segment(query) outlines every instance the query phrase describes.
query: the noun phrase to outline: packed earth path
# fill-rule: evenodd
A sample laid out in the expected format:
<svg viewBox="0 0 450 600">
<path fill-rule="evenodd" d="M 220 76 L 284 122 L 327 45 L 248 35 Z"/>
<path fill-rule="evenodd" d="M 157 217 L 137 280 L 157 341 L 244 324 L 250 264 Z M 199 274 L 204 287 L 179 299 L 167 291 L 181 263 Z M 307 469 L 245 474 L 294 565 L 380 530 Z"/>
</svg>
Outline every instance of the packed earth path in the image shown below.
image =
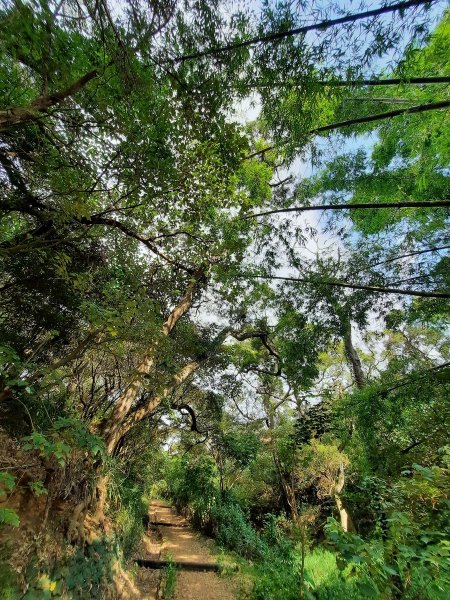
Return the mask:
<svg viewBox="0 0 450 600">
<path fill-rule="evenodd" d="M 183 517 L 179 515 L 167 502 L 156 500 L 149 505 L 149 526 L 141 545 L 137 562 L 140 566 L 137 582 L 142 600 L 158 600 L 164 598 L 161 585 L 164 570 L 153 568 L 160 563 L 164 564 L 169 560 L 177 566 L 174 600 L 231 600 L 235 599 L 233 579 L 229 578 L 221 578 L 217 572 L 218 568 L 217 559 L 214 553 L 214 543 L 194 531 Z"/>
</svg>

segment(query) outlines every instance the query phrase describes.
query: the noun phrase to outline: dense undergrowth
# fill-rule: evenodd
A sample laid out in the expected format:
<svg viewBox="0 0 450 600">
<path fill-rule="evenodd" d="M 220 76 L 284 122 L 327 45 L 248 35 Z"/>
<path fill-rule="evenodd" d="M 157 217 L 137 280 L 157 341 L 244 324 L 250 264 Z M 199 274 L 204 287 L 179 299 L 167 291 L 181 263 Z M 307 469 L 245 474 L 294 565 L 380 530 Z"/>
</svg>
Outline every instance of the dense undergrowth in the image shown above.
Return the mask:
<svg viewBox="0 0 450 600">
<path fill-rule="evenodd" d="M 120 460 L 110 459 L 107 466 L 110 480 L 108 495 L 108 513 L 103 531 L 91 521 L 86 522 L 85 539 L 79 537 L 79 532 L 72 528 L 74 508 L 87 481 L 87 491 L 92 490 L 95 479 L 94 462 L 99 455 L 103 455 L 103 445 L 99 438 L 88 433 L 82 424 L 66 418 L 59 418 L 48 428 L 40 427 L 45 433 L 33 434 L 16 441 L 2 434 L 2 460 L 7 458 L 12 467 L 16 464 L 33 464 L 33 470 L 23 470 L 18 478 L 0 471 L 0 500 L 5 499 L 12 508 L 0 508 L 3 521 L 0 533 L 2 548 L 0 556 L 0 598 L 7 600 L 35 600 L 49 598 L 75 599 L 94 598 L 103 599 L 116 598 L 115 580 L 119 571 L 129 565 L 129 560 L 143 534 L 143 516 L 148 513 L 149 489 L 144 477 L 136 477 L 130 468 Z M 63 503 L 53 500 L 61 489 L 74 490 Z M 83 472 L 73 468 L 73 460 L 79 460 L 80 454 L 85 458 Z M 47 470 L 53 474 L 45 484 L 41 479 Z"/>
<path fill-rule="evenodd" d="M 325 526 L 326 537 L 320 541 L 306 505 L 295 520 L 288 520 L 284 514 L 266 514 L 262 526 L 257 528 L 251 521 L 248 509 L 239 502 L 237 494 L 231 490 L 220 492 L 214 463 L 206 456 L 167 459 L 165 481 L 156 485 L 154 490 L 169 497 L 179 509 L 189 516 L 194 525 L 215 538 L 218 544 L 238 563 L 244 582 L 241 592 L 242 597 L 254 600 L 293 600 L 301 597 L 319 600 L 356 600 L 364 598 L 402 598 L 410 600 L 446 600 L 450 591 L 450 549 L 448 524 L 450 515 L 449 449 L 443 449 L 441 465 L 427 468 L 416 465 L 397 483 L 389 488 L 389 500 L 370 534 L 363 537 L 355 533 L 345 533 L 338 522 L 330 515 Z M 428 506 L 424 499 L 425 493 L 430 499 Z"/>
</svg>

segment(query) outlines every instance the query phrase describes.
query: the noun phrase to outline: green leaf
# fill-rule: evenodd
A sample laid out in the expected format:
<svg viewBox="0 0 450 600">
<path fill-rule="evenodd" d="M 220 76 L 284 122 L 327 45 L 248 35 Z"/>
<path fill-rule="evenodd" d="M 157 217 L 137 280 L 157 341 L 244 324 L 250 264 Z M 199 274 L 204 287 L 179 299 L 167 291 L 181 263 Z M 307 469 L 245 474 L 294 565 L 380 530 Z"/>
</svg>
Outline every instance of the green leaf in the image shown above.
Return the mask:
<svg viewBox="0 0 450 600">
<path fill-rule="evenodd" d="M 19 517 L 15 510 L 7 508 L 0 508 L 0 525 L 10 525 L 14 527 L 19 527 L 20 521 Z"/>
<path fill-rule="evenodd" d="M 375 598 L 380 598 L 379 591 L 375 586 L 370 584 L 371 583 L 364 582 L 359 584 L 358 586 L 360 590 L 364 595 L 364 597 Z"/>
<path fill-rule="evenodd" d="M 7 489 L 6 490 L 10 491 L 14 488 L 15 482 L 15 476 L 10 473 L 6 472 L 0 472 L 0 485 Z M 0 495 L 2 492 L 2 490 L 0 490 Z"/>
<path fill-rule="evenodd" d="M 400 574 L 396 570 L 388 565 L 383 565 L 383 570 L 390 575 L 394 576 L 398 576 Z"/>
<path fill-rule="evenodd" d="M 48 494 L 48 490 L 44 487 L 44 482 L 40 481 L 35 481 L 37 482 L 31 482 L 30 481 L 29 486 L 32 491 L 37 497 Z"/>
</svg>

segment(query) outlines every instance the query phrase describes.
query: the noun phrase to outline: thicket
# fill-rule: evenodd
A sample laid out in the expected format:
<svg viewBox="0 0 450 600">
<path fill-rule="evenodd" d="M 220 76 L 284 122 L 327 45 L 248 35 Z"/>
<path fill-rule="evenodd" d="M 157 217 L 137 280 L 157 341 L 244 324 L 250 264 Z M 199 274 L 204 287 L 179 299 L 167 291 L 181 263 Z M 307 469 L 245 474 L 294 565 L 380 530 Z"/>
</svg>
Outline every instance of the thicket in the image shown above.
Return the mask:
<svg viewBox="0 0 450 600">
<path fill-rule="evenodd" d="M 317 513 L 311 513 L 311 506 L 301 505 L 296 519 L 290 519 L 274 505 L 279 514 L 266 514 L 262 528 L 250 520 L 248 510 L 239 502 L 237 490 L 220 491 L 218 470 L 211 458 L 202 454 L 170 460 L 166 465 L 165 485 L 156 487 L 155 491 L 162 493 L 190 518 L 194 525 L 211 536 L 237 560 L 243 573 L 249 573 L 253 583 L 247 597 L 261 600 L 303 597 L 321 599 L 335 598 L 390 597 L 437 599 L 445 599 L 450 588 L 449 499 L 450 488 L 448 450 L 444 448 L 441 453 L 440 466 L 426 467 L 412 465 L 393 486 L 379 478 L 375 481 L 367 476 L 358 485 L 371 486 L 376 496 L 372 504 L 373 515 L 369 534 L 363 536 L 350 532 L 344 532 L 339 522 L 329 515 L 325 525 L 325 539 L 321 537 L 322 525 Z M 304 571 L 302 576 L 302 549 L 304 553 Z"/>
</svg>

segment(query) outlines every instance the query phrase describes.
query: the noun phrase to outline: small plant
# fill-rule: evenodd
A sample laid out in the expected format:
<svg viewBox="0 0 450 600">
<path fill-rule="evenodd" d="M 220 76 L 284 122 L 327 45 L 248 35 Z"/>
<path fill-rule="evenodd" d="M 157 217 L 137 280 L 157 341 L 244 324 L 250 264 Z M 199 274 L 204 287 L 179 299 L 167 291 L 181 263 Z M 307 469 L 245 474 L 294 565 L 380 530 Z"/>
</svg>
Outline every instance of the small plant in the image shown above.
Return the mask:
<svg viewBox="0 0 450 600">
<path fill-rule="evenodd" d="M 174 598 L 176 586 L 177 576 L 177 568 L 172 556 L 168 554 L 167 559 L 168 563 L 164 570 L 163 578 L 162 591 L 162 596 L 164 600 L 171 600 Z"/>
<path fill-rule="evenodd" d="M 19 517 L 14 509 L 6 508 L 0 508 L 0 525 L 10 525 L 14 527 L 19 527 L 20 523 Z"/>
<path fill-rule="evenodd" d="M 310 584 L 305 575 L 305 561 L 307 552 L 311 542 L 311 534 L 318 515 L 318 508 L 310 506 L 302 509 L 296 517 L 293 526 L 293 532 L 294 538 L 298 541 L 300 552 L 300 598 L 305 599 L 307 588 Z"/>
<path fill-rule="evenodd" d="M 25 437 L 23 446 L 24 450 L 38 451 L 43 458 L 48 458 L 53 456 L 61 466 L 65 465 L 71 449 L 67 444 L 60 440 L 56 440 L 50 439 L 40 432 L 35 431 L 30 435 Z"/>
<path fill-rule="evenodd" d="M 15 476 L 7 472 L 0 472 L 0 501 L 4 501 L 10 493 L 11 494 L 15 486 Z M 19 517 L 14 509 L 4 507 L 0 507 L 0 526 L 5 525 L 10 525 L 14 527 L 18 527 L 20 523 Z"/>
<path fill-rule="evenodd" d="M 39 496 L 48 494 L 48 490 L 44 487 L 44 482 L 40 481 L 35 481 L 37 482 L 30 482 L 28 485 L 31 490 L 35 496 L 39 497 Z"/>
<path fill-rule="evenodd" d="M 42 570 L 35 572 L 32 564 L 27 574 L 28 588 L 22 600 L 41 600 L 53 598 L 64 598 L 100 600 L 105 597 L 105 590 L 111 588 L 115 562 L 121 559 L 121 553 L 115 540 L 103 538 L 84 548 L 78 548 L 73 553 L 69 553 L 51 566 L 42 565 Z"/>
</svg>

